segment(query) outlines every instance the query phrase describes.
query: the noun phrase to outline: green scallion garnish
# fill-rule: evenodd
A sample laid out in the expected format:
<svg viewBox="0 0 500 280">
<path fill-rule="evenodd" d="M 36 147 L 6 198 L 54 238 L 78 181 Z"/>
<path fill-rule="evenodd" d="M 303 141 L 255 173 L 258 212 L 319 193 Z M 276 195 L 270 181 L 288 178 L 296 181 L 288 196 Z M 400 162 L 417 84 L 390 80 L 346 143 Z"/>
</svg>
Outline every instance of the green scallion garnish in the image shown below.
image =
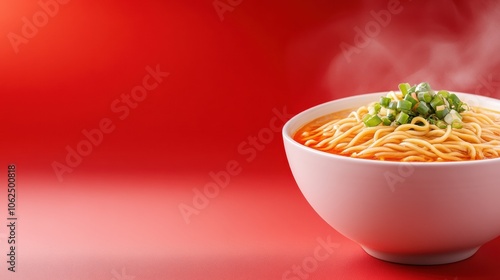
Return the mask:
<svg viewBox="0 0 500 280">
<path fill-rule="evenodd" d="M 458 129 L 463 127 L 461 112 L 469 110 L 469 106 L 465 103 L 454 93 L 444 90 L 434 91 L 427 82 L 423 82 L 413 86 L 408 83 L 402 83 L 397 86 L 401 94 L 389 94 L 380 97 L 379 102 L 372 103 L 368 109 L 369 113 L 364 115 L 362 120 L 366 127 L 372 127 L 380 125 L 387 126 L 395 126 L 410 123 L 415 116 L 423 117 L 431 124 L 443 129 L 449 126 L 453 128 Z"/>
<path fill-rule="evenodd" d="M 367 120 L 364 120 L 364 124 L 368 127 L 373 127 L 379 125 L 381 122 L 382 124 L 382 119 L 376 114 L 372 114 L 374 115 L 368 115 L 370 116 L 365 119 Z"/>
</svg>

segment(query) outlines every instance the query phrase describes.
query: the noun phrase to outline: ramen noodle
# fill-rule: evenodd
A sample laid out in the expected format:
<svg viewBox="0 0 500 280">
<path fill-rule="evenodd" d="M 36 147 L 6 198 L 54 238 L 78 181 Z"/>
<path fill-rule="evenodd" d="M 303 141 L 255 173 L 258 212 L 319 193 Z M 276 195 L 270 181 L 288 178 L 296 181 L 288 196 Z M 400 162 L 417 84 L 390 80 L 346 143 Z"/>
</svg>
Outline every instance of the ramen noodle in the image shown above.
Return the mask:
<svg viewBox="0 0 500 280">
<path fill-rule="evenodd" d="M 379 101 L 351 110 L 333 113 L 314 120 L 298 130 L 294 135 L 294 139 L 304 145 L 317 150 L 355 158 L 394 161 L 423 162 L 479 160 L 500 157 L 500 112 L 478 107 L 470 107 L 459 99 L 457 95 L 446 91 L 434 92 L 426 82 L 412 87 L 408 84 L 400 84 L 398 92 L 389 92 L 386 96 L 382 96 Z"/>
</svg>

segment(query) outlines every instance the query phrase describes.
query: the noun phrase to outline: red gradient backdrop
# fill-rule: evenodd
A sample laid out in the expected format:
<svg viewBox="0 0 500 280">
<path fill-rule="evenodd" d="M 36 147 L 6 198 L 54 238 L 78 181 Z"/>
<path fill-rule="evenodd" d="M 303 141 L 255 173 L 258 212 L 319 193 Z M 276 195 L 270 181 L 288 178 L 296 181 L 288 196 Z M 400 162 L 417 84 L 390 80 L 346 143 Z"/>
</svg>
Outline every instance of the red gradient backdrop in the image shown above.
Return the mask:
<svg viewBox="0 0 500 280">
<path fill-rule="evenodd" d="M 0 169 L 0 175 L 0 279 L 339 279 L 499 279 L 498 259 L 500 255 L 500 239 L 489 242 L 470 260 L 448 265 L 427 267 L 402 266 L 379 261 L 368 256 L 357 245 L 338 234 L 316 215 L 299 192 L 288 167 L 279 130 L 288 117 L 319 103 L 354 94 L 392 89 L 401 81 L 416 83 L 425 79 L 435 86 L 500 98 L 500 71 L 496 51 L 500 45 L 498 32 L 500 6 L 493 1 L 470 2 L 466 1 L 272 1 L 226 0 L 186 2 L 182 1 L 105 1 L 97 2 L 44 0 L 36 1 L 21 0 L 0 2 Z M 16 273 L 8 271 L 7 167 L 15 163 L 17 171 L 16 224 Z M 328 254 L 325 260 L 310 262 L 318 247 Z"/>
</svg>

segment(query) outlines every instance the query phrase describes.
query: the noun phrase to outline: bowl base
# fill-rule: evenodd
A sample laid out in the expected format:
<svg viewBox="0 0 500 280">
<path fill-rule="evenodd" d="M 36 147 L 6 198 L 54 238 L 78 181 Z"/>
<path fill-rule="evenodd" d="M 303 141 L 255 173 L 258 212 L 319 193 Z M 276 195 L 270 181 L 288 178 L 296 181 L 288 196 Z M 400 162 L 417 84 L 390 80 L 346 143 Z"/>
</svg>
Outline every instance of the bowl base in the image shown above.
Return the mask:
<svg viewBox="0 0 500 280">
<path fill-rule="evenodd" d="M 417 265 L 433 265 L 446 264 L 461 261 L 466 259 L 474 255 L 478 251 L 479 247 L 457 251 L 443 253 L 433 254 L 406 255 L 383 252 L 375 250 L 362 246 L 365 252 L 374 257 L 378 259 L 390 262 L 402 264 Z"/>
</svg>

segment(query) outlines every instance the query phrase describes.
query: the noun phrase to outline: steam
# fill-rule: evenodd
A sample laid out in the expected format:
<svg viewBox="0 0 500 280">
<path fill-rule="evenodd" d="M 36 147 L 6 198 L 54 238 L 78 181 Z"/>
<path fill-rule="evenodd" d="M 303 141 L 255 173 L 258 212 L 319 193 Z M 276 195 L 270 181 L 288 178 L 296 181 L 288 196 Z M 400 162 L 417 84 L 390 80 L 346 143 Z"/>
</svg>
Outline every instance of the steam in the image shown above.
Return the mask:
<svg viewBox="0 0 500 280">
<path fill-rule="evenodd" d="M 425 81 L 429 82 L 433 88 L 472 93 L 500 98 L 500 3 L 493 1 L 404 1 L 388 0 L 388 6 L 391 1 L 399 3 L 400 12 L 390 14 L 390 20 L 386 19 L 386 24 L 380 24 L 376 29 L 374 13 L 382 13 L 386 6 L 375 6 L 366 0 L 363 8 L 355 13 L 354 17 L 335 18 L 327 25 L 303 38 L 294 48 L 292 54 L 296 55 L 313 46 L 328 44 L 330 51 L 319 51 L 326 63 L 317 73 L 321 77 L 319 81 L 320 87 L 332 93 L 332 99 L 336 98 L 363 93 L 396 89 L 399 82 L 408 82 L 413 84 Z M 356 30 L 364 31 L 364 39 L 369 39 L 368 43 L 358 44 L 362 37 Z M 354 48 L 349 49 L 338 47 L 343 43 Z M 354 40 L 357 35 L 358 45 Z"/>
</svg>

